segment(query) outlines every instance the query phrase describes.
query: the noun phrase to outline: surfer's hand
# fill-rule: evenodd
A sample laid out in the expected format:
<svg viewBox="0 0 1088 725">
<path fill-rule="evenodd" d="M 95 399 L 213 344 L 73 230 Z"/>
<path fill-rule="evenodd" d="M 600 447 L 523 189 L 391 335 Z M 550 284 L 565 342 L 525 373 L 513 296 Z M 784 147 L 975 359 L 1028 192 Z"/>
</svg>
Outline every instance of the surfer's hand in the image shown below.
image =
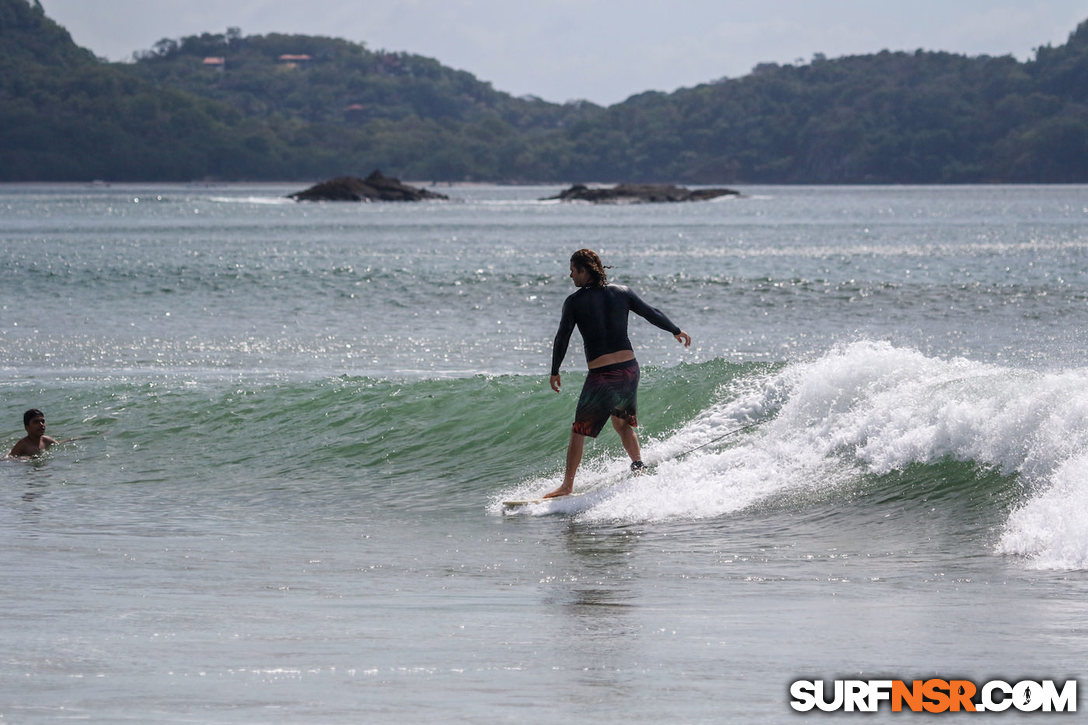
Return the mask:
<svg viewBox="0 0 1088 725">
<path fill-rule="evenodd" d="M 550 378 L 550 386 L 556 393 L 560 392 L 561 384 L 561 379 L 560 375 L 551 375 Z"/>
<path fill-rule="evenodd" d="M 690 347 L 691 343 L 691 337 L 686 332 L 682 331 L 674 336 L 678 342 L 682 342 L 685 347 Z"/>
</svg>

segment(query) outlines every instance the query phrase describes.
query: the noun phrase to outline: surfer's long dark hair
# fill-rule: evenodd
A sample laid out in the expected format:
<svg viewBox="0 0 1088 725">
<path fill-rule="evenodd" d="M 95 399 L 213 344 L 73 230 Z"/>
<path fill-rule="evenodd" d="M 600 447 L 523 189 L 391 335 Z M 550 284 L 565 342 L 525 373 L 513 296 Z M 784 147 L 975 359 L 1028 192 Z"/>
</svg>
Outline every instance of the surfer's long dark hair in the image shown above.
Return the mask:
<svg viewBox="0 0 1088 725">
<path fill-rule="evenodd" d="M 599 256 L 593 251 L 589 249 L 580 249 L 573 254 L 570 261 L 576 267 L 590 273 L 593 278 L 592 286 L 601 287 L 607 285 L 607 274 L 605 270 L 611 268 L 604 266 Z"/>
</svg>

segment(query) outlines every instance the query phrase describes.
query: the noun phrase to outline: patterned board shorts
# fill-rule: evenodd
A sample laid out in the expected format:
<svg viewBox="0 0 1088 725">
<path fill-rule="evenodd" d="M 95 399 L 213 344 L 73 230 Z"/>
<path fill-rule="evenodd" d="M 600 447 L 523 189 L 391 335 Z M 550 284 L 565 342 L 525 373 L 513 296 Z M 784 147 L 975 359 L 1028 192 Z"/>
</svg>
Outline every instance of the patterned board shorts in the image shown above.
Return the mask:
<svg viewBox="0 0 1088 725">
<path fill-rule="evenodd" d="M 590 370 L 583 386 L 576 411 L 573 432 L 595 438 L 612 415 L 624 420 L 632 426 L 637 428 L 637 391 L 640 374 L 638 363 L 635 359 Z"/>
</svg>

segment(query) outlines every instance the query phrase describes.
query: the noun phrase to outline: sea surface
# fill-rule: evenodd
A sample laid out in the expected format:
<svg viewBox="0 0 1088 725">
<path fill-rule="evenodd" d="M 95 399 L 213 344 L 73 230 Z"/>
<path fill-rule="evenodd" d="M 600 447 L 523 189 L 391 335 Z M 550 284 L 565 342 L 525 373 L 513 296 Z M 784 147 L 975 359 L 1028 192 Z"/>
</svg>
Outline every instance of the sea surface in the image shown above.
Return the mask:
<svg viewBox="0 0 1088 725">
<path fill-rule="evenodd" d="M 307 185 L 103 185 L 0 185 L 0 447 L 20 439 L 25 408 L 44 409 L 51 436 L 74 439 L 31 461 L 0 461 L 0 723 L 681 723 L 920 720 L 907 713 L 800 715 L 790 708 L 789 684 L 798 679 L 1076 680 L 1088 671 L 1088 186 L 741 187 L 741 197 L 678 205 L 599 206 L 541 201 L 561 187 L 439 186 L 451 201 L 413 204 L 298 204 L 283 197 Z M 580 246 L 600 251 L 614 281 L 630 285 L 694 337 L 691 349 L 636 317 L 630 331 L 643 372 L 638 411 L 647 474 L 632 479 L 614 431 L 588 443 L 575 499 L 505 512 L 502 500 L 535 496 L 557 486 L 585 359 L 577 332 L 564 365 L 562 394 L 548 389 L 549 354 L 563 299 L 572 291 L 567 259 Z M 1048 718 L 1005 712 L 1003 723 Z"/>
</svg>

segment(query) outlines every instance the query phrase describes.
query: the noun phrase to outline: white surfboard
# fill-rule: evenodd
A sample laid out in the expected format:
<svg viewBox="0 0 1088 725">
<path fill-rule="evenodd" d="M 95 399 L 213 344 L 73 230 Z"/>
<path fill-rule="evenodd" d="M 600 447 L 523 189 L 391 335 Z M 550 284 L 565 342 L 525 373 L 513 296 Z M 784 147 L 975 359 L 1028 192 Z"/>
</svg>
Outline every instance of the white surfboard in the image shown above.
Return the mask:
<svg viewBox="0 0 1088 725">
<path fill-rule="evenodd" d="M 545 503 L 558 502 L 585 495 L 584 491 L 583 493 L 573 493 L 561 496 L 546 498 L 542 498 L 519 500 L 502 501 L 502 504 L 505 508 L 510 509 L 530 505 L 536 505 Z"/>
</svg>

